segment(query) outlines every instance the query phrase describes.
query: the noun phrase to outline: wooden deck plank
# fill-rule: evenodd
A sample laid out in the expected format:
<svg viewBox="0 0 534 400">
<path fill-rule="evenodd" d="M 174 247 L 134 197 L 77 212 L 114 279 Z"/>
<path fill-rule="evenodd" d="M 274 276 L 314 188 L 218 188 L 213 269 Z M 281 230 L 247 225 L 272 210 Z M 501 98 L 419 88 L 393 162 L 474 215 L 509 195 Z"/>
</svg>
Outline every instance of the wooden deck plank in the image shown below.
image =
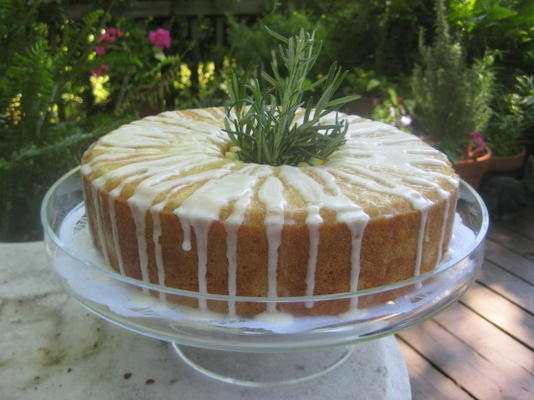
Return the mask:
<svg viewBox="0 0 534 400">
<path fill-rule="evenodd" d="M 502 246 L 530 260 L 534 261 L 534 240 L 528 238 L 520 235 L 498 224 L 491 224 L 488 234 L 489 238 L 494 241 L 499 243 Z"/>
<path fill-rule="evenodd" d="M 470 310 L 460 303 L 457 303 L 445 312 L 439 314 L 433 319 L 442 327 L 458 338 L 467 345 L 475 352 L 479 354 L 485 359 L 510 371 L 514 371 L 514 375 L 524 375 L 526 379 L 520 384 L 531 391 L 534 397 L 534 353 L 501 330 Z"/>
<path fill-rule="evenodd" d="M 458 386 L 448 377 L 444 375 L 439 371 L 430 363 L 406 343 L 399 339 L 399 344 L 404 357 L 409 368 L 412 396 L 412 400 L 425 400 L 429 399 L 442 400 L 448 400 L 452 399 L 459 400 L 469 400 L 473 398 L 469 395 Z"/>
<path fill-rule="evenodd" d="M 534 240 L 534 222 L 528 219 L 519 218 L 512 220 L 499 222 L 501 226 L 513 232 L 524 236 L 529 239 Z"/>
<path fill-rule="evenodd" d="M 518 278 L 510 273 L 489 261 L 485 261 L 480 274 L 477 279 L 478 282 L 488 287 L 495 292 L 522 308 L 528 311 L 534 310 L 534 285 L 528 283 L 523 280 Z"/>
<path fill-rule="evenodd" d="M 405 343 L 400 342 L 410 373 L 414 399 L 440 398 L 436 393 L 450 399 L 463 398 L 467 395 L 482 399 L 492 398 L 534 399 L 534 207 L 522 210 L 514 220 L 498 222 L 492 221 L 486 247 L 486 259 L 477 281 L 460 302 L 439 314 L 433 320 L 397 334 Z"/>
<path fill-rule="evenodd" d="M 529 347 L 534 349 L 534 317 L 503 297 L 478 283 L 475 283 L 462 298 L 461 302 L 492 323 Z"/>
<path fill-rule="evenodd" d="M 514 399 L 531 399 L 531 394 L 517 383 L 516 379 L 524 380 L 524 376 L 514 376 L 503 368 L 489 361 L 466 344 L 441 326 L 435 320 L 430 320 L 414 329 L 409 329 L 398 335 L 431 362 L 436 365 L 472 396 L 481 399 L 507 398 Z"/>
<path fill-rule="evenodd" d="M 534 224 L 534 207 L 527 207 L 520 210 L 517 215 L 517 218 L 524 218 L 529 220 L 533 222 Z"/>
<path fill-rule="evenodd" d="M 534 261 L 524 257 L 504 247 L 497 242 L 490 240 L 486 240 L 485 257 L 502 268 L 515 275 L 532 284 L 534 284 Z"/>
</svg>

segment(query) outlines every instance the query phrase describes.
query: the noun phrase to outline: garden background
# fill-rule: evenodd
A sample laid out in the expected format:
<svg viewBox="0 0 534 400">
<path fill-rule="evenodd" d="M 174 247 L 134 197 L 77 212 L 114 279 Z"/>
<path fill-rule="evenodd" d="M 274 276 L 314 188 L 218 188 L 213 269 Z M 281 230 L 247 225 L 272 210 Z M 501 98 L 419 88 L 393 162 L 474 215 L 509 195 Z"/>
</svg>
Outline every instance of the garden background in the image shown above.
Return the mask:
<svg viewBox="0 0 534 400">
<path fill-rule="evenodd" d="M 312 73 L 316 77 L 326 74 L 333 60 L 349 72 L 338 95 L 360 95 L 345 110 L 394 124 L 404 130 L 425 136 L 425 126 L 440 123 L 435 110 L 465 108 L 451 93 L 417 86 L 424 79 L 433 79 L 431 62 L 443 57 L 445 63 L 458 55 L 458 59 L 444 79 L 463 93 L 483 94 L 488 107 L 474 108 L 480 122 L 463 135 L 467 144 L 480 145 L 480 136 L 494 156 L 515 154 L 526 146 L 527 152 L 534 155 L 534 77 L 534 3 L 528 0 L 451 0 L 444 3 L 431 0 L 375 0 L 289 1 L 257 0 L 139 1 L 1 0 L 0 9 L 0 241 L 40 240 L 39 206 L 45 192 L 61 175 L 78 164 L 83 150 L 100 135 L 137 118 L 166 110 L 225 105 L 230 70 L 237 69 L 244 78 L 263 68 L 267 68 L 276 40 L 265 33 L 264 25 L 286 36 L 298 33 L 299 29 L 314 30 L 322 43 L 322 53 Z M 436 138 L 454 162 L 457 139 L 450 147 L 445 138 L 446 132 Z M 468 72 L 485 85 L 473 86 L 465 82 Z M 427 98 L 432 98 L 433 110 L 422 110 Z M 438 4 L 444 4 L 440 34 Z M 522 169 L 515 177 L 521 180 Z"/>
</svg>

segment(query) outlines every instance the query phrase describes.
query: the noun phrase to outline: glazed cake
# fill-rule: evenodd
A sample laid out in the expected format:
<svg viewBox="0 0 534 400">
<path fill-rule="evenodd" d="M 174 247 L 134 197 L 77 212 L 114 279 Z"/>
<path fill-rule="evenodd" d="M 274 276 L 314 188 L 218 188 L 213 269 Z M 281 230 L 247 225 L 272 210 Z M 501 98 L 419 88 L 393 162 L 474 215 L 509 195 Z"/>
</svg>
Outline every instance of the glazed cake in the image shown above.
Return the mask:
<svg viewBox="0 0 534 400">
<path fill-rule="evenodd" d="M 458 179 L 445 156 L 416 137 L 388 125 L 354 116 L 339 115 L 348 121 L 347 142 L 322 165 L 280 166 L 260 165 L 233 160 L 226 155 L 232 144 L 223 129 L 225 113 L 221 107 L 167 112 L 128 124 L 102 137 L 87 150 L 81 161 L 86 210 L 93 241 L 108 265 L 123 275 L 169 287 L 201 293 L 262 297 L 308 296 L 347 292 L 380 286 L 412 277 L 435 268 L 446 251 L 451 234 L 458 188 Z M 200 309 L 244 316 L 276 311 L 310 315 L 341 313 L 356 305 L 347 301 L 325 302 L 308 302 L 298 305 L 186 299 L 176 297 L 175 301 Z M 320 122 L 327 124 L 336 117 L 332 112 Z"/>
</svg>

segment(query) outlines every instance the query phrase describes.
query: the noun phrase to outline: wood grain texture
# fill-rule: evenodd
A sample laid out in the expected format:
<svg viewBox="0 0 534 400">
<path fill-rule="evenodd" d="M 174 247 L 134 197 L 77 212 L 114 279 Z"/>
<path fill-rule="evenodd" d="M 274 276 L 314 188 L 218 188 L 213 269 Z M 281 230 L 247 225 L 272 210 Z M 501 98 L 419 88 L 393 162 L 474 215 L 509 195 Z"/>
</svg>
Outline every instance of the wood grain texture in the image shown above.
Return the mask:
<svg viewBox="0 0 534 400">
<path fill-rule="evenodd" d="M 467 292 L 461 300 L 461 302 L 480 315 L 509 334 L 511 336 L 529 346 L 531 349 L 534 348 L 534 316 L 526 312 L 508 300 L 486 288 L 478 283 L 475 283 L 471 289 Z"/>
<path fill-rule="evenodd" d="M 426 399 L 443 400 L 452 399 L 463 400 L 472 399 L 472 397 L 464 391 L 453 381 L 448 377 L 444 375 L 405 342 L 399 340 L 399 344 L 405 360 L 410 367 L 409 372 L 413 399 Z"/>
<path fill-rule="evenodd" d="M 481 284 L 489 288 L 503 297 L 525 310 L 525 311 L 534 310 L 534 286 L 523 280 L 511 274 L 490 261 L 486 261 L 483 266 L 482 270 L 477 280 Z"/>
<path fill-rule="evenodd" d="M 504 247 L 526 258 L 531 261 L 534 261 L 534 240 L 528 238 L 515 233 L 509 229 L 501 225 L 495 223 L 490 226 L 489 233 L 489 238 L 493 241 L 497 242 Z"/>
<path fill-rule="evenodd" d="M 531 219 L 525 218 L 517 218 L 511 221 L 504 221 L 498 224 L 503 227 L 520 235 L 524 236 L 529 239 L 534 240 L 534 223 Z"/>
<path fill-rule="evenodd" d="M 486 399 L 534 399 L 534 207 L 520 212 L 515 219 L 503 222 L 492 222 L 489 238 L 486 242 L 485 261 L 474 285 L 458 303 L 423 324 L 400 333 L 401 347 L 409 369 L 414 399 L 461 399 L 465 398 Z"/>
<path fill-rule="evenodd" d="M 531 284 L 534 285 L 534 261 L 528 259 L 504 247 L 497 242 L 487 239 L 485 249 L 485 258 L 490 261 L 498 265 L 503 269 L 517 276 Z"/>
<path fill-rule="evenodd" d="M 442 313 L 435 318 L 435 321 L 446 330 L 450 332 L 473 350 L 471 351 L 477 353 L 490 362 L 501 368 L 512 371 L 519 377 L 523 377 L 523 386 L 530 387 L 532 392 L 534 382 L 531 378 L 534 370 L 534 358 L 532 352 L 500 329 L 474 313 L 463 305 L 459 303 L 452 307 L 446 312 Z"/>
<path fill-rule="evenodd" d="M 513 372 L 509 372 L 490 361 L 482 354 L 477 352 L 454 334 L 434 320 L 430 320 L 419 326 L 417 330 L 408 330 L 400 334 L 400 337 L 422 354 L 431 362 L 439 367 L 446 375 L 450 377 L 475 398 L 486 399 L 500 398 L 521 399 L 528 399 L 533 394 L 516 384 L 510 384 L 511 379 L 515 379 Z"/>
</svg>

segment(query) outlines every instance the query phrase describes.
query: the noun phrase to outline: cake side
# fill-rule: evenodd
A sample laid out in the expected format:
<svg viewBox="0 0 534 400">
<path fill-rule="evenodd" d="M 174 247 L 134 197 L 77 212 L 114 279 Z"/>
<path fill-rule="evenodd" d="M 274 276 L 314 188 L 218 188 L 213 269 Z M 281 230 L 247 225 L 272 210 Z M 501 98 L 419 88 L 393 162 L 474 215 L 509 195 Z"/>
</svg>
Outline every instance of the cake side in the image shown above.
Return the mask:
<svg viewBox="0 0 534 400">
<path fill-rule="evenodd" d="M 111 266 L 122 274 L 171 287 L 201 292 L 247 296 L 299 296 L 336 293 L 379 286 L 414 276 L 434 268 L 447 248 L 451 232 L 456 200 L 457 180 L 445 157 L 416 138 L 382 124 L 351 116 L 347 143 L 321 167 L 272 167 L 236 162 L 223 158 L 229 143 L 220 130 L 223 115 L 221 109 L 204 109 L 164 114 L 144 120 L 104 137 L 85 154 L 82 164 L 87 213 L 95 243 Z M 252 315 L 265 311 L 262 304 L 220 304 L 201 302 L 197 307 L 242 315 Z M 321 314 L 346 311 L 348 302 L 326 303 L 308 304 L 292 313 Z"/>
</svg>

